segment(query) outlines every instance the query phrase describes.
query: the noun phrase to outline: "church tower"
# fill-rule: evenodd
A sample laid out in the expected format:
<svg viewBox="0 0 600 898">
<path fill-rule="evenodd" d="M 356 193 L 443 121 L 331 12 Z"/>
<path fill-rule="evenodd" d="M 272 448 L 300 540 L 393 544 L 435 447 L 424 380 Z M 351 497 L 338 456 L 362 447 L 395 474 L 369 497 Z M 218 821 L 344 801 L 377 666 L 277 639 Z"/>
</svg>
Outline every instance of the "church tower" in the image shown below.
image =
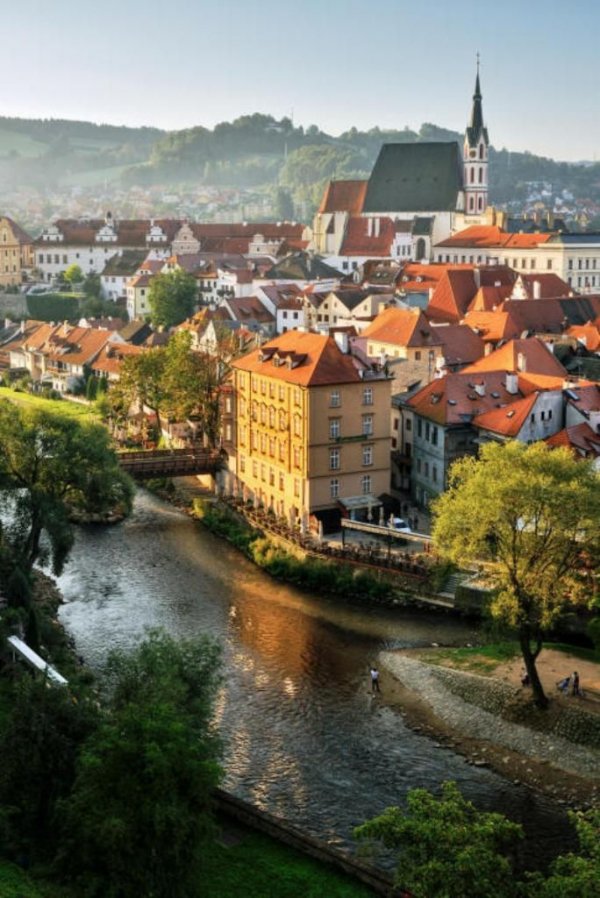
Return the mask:
<svg viewBox="0 0 600 898">
<path fill-rule="evenodd" d="M 463 152 L 465 203 L 465 212 L 467 216 L 484 214 L 488 203 L 488 159 L 489 141 L 487 129 L 484 125 L 483 118 L 479 70 L 479 57 L 478 55 L 476 82 L 470 121 L 466 129 Z"/>
</svg>

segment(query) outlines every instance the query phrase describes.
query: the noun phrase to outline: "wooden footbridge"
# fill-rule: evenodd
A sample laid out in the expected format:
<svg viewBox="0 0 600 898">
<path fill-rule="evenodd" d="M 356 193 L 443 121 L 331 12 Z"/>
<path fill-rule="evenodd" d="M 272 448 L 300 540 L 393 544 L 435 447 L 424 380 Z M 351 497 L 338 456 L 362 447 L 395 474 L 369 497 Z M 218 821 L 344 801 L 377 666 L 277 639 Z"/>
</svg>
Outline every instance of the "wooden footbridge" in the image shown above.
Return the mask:
<svg viewBox="0 0 600 898">
<path fill-rule="evenodd" d="M 122 469 L 136 479 L 144 479 L 206 474 L 213 474 L 223 465 L 223 456 L 219 451 L 199 448 L 182 448 L 184 449 L 162 450 L 122 451 L 117 453 L 120 465 Z"/>
</svg>

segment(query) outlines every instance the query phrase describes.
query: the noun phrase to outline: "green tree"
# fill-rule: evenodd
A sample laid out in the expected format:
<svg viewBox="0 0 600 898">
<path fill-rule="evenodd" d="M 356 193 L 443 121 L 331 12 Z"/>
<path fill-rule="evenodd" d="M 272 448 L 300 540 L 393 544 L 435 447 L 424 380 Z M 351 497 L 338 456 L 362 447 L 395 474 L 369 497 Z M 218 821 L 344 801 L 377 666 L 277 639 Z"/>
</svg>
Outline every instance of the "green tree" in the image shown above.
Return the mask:
<svg viewBox="0 0 600 898">
<path fill-rule="evenodd" d="M 100 275 L 94 272 L 90 272 L 85 278 L 82 289 L 88 301 L 93 299 L 98 300 L 102 300 L 102 287 Z"/>
<path fill-rule="evenodd" d="M 413 789 L 408 793 L 406 811 L 391 806 L 377 817 L 358 827 L 354 833 L 358 839 L 379 842 L 399 853 L 395 877 L 396 884 L 417 898 L 464 898 L 468 895 L 510 898 L 515 894 L 511 865 L 506 855 L 522 837 L 521 827 L 496 813 L 481 812 L 462 796 L 455 782 L 444 782 L 440 798 L 423 789 Z"/>
<path fill-rule="evenodd" d="M 556 620 L 567 603 L 572 605 L 589 601 L 591 597 L 591 569 L 596 567 L 598 538 L 600 533 L 600 493 L 598 477 L 590 462 L 575 460 L 567 450 L 550 450 L 542 442 L 527 446 L 515 440 L 505 445 L 491 443 L 483 446 L 479 458 L 461 458 L 451 469 L 448 489 L 434 504 L 434 541 L 439 552 L 456 563 L 485 562 L 488 575 L 497 589 L 490 610 L 498 620 L 517 629 L 524 663 L 529 676 L 536 704 L 543 709 L 548 703 L 536 669 L 536 660 L 543 646 L 544 633 Z"/>
<path fill-rule="evenodd" d="M 551 865 L 546 877 L 539 873 L 529 876 L 525 894 L 531 898 L 597 898 L 600 894 L 600 808 L 595 808 L 582 812 L 570 812 L 569 816 L 577 831 L 580 845 L 580 852 L 559 856 Z"/>
<path fill-rule="evenodd" d="M 295 216 L 294 205 L 292 198 L 288 190 L 278 185 L 274 190 L 273 200 L 275 216 L 279 219 L 285 221 L 289 221 L 293 220 Z"/>
<path fill-rule="evenodd" d="M 195 277 L 180 269 L 171 272 L 158 274 L 151 281 L 148 298 L 151 311 L 151 318 L 154 326 L 163 326 L 168 328 L 180 323 L 191 315 L 195 307 L 197 299 L 197 286 Z"/>
<path fill-rule="evenodd" d="M 162 415 L 166 405 L 165 370 L 166 357 L 164 347 L 156 347 L 134 356 L 127 356 L 122 364 L 119 382 L 110 389 L 109 398 L 114 416 L 120 421 L 126 420 L 132 408 L 140 412 L 145 407 L 149 408 L 156 416 L 157 429 L 159 438 L 162 431 Z"/>
<path fill-rule="evenodd" d="M 87 894 L 119 898 L 180 898 L 197 894 L 198 873 L 207 838 L 212 833 L 211 792 L 221 779 L 221 744 L 213 725 L 214 700 L 219 681 L 220 651 L 210 639 L 177 641 L 159 632 L 152 632 L 133 654 L 112 653 L 106 675 L 113 687 L 106 702 L 107 715 L 82 752 L 73 794 L 65 804 L 64 865 L 69 874 L 78 873 L 89 887 Z"/>
<path fill-rule="evenodd" d="M 97 714 L 94 704 L 85 699 L 77 700 L 67 688 L 49 688 L 45 681 L 24 676 L 14 684 L 10 711 L 0 731 L 0 750 L 3 760 L 0 766 L 0 842 L 4 854 L 15 856 L 24 852 L 36 859 L 54 851 L 57 833 L 56 804 L 69 795 L 75 779 L 75 764 L 78 752 L 85 739 L 95 729 Z"/>
<path fill-rule="evenodd" d="M 84 278 L 83 272 L 81 268 L 77 263 L 72 263 L 65 271 L 63 275 L 64 280 L 73 286 L 73 287 L 83 282 Z"/>
<path fill-rule="evenodd" d="M 22 409 L 7 401 L 0 401 L 0 507 L 10 510 L 2 535 L 4 547 L 9 553 L 16 568 L 28 574 L 36 562 L 50 561 L 54 572 L 59 575 L 69 553 L 73 538 L 70 514 L 73 509 L 86 513 L 101 513 L 119 506 L 129 509 L 133 493 L 131 481 L 120 469 L 105 427 L 86 423 L 39 409 Z"/>
</svg>

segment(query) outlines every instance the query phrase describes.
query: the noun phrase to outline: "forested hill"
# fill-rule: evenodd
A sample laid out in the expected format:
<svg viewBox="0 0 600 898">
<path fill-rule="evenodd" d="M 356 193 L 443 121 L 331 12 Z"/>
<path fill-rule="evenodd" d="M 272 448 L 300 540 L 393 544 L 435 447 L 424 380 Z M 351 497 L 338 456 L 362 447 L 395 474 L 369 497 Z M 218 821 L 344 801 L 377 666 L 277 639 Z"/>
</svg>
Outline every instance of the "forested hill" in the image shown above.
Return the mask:
<svg viewBox="0 0 600 898">
<path fill-rule="evenodd" d="M 416 131 L 410 129 L 358 131 L 355 127 L 338 136 L 329 135 L 313 125 L 305 129 L 290 120 L 257 113 L 216 125 L 214 129 L 199 127 L 173 132 L 150 128 L 132 128 L 53 119 L 35 120 L 0 118 L 0 192 L 9 185 L 52 187 L 101 184 L 120 186 L 163 184 L 207 185 L 250 188 L 278 186 L 309 208 L 314 207 L 328 178 L 368 177 L 382 144 L 392 142 L 455 140 L 462 144 L 463 134 L 425 123 Z M 577 198 L 600 202 L 600 166 L 561 163 L 527 153 L 491 150 L 491 201 L 498 203 L 526 198 L 532 182 L 546 182 L 554 196 L 567 189 Z"/>
</svg>

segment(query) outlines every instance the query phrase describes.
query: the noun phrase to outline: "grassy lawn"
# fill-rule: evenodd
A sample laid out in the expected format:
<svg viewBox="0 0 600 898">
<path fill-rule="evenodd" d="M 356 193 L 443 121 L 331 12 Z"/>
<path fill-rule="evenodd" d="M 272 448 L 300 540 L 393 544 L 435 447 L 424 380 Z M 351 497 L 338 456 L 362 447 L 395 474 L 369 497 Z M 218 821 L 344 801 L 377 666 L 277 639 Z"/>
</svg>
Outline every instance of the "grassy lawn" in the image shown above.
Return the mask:
<svg viewBox="0 0 600 898">
<path fill-rule="evenodd" d="M 54 400 L 23 392 L 19 392 L 6 387 L 0 387 L 0 399 L 7 399 L 16 404 L 26 407 L 37 408 L 65 416 L 92 421 L 98 421 L 98 416 L 92 407 L 67 400 Z"/>
<path fill-rule="evenodd" d="M 504 642 L 480 646 L 443 649 L 438 649 L 434 651 L 424 651 L 419 654 L 420 659 L 427 663 L 455 668 L 483 675 L 492 674 L 499 665 L 512 660 L 520 656 L 520 648 L 517 642 Z M 561 643 L 545 642 L 543 649 L 557 651 L 587 661 L 600 664 L 600 657 L 594 649 Z"/>
<path fill-rule="evenodd" d="M 203 898 L 293 898 L 373 898 L 374 893 L 367 887 L 258 833 L 241 830 L 234 831 L 239 840 L 229 848 L 217 843 L 209 853 L 199 878 L 197 894 Z M 36 880 L 8 862 L 0 861 L 0 898 L 77 898 L 72 891 L 44 880 Z"/>
<path fill-rule="evenodd" d="M 215 845 L 207 859 L 202 875 L 200 894 L 205 898 L 238 898 L 242 895 L 252 898 L 299 898 L 324 898 L 370 898 L 374 893 L 367 887 L 326 866 L 322 865 L 259 833 L 235 828 L 235 833 L 240 836 L 239 842 L 229 847 Z"/>
</svg>

